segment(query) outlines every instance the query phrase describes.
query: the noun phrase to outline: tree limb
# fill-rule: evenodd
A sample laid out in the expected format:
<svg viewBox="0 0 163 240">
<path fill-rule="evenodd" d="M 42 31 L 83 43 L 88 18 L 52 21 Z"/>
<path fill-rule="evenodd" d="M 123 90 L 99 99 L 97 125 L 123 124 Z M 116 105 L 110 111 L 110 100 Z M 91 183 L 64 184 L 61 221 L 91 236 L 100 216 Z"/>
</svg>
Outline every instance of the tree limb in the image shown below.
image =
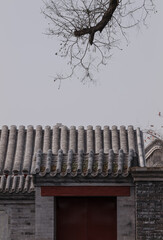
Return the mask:
<svg viewBox="0 0 163 240">
<path fill-rule="evenodd" d="M 59 81 L 70 78 L 74 75 L 84 83 L 88 80 L 92 82 L 96 81 L 92 73 L 98 71 L 100 65 L 106 65 L 112 54 L 112 49 L 116 48 L 120 49 L 119 44 L 121 37 L 125 39 L 128 46 L 127 31 L 131 28 L 141 27 L 142 24 L 146 26 L 147 18 L 151 12 L 156 12 L 155 7 L 154 0 L 45 0 L 45 8 L 42 12 L 49 21 L 47 34 L 51 36 L 59 37 L 61 42 L 58 50 L 55 54 L 61 57 L 67 58 L 68 62 L 67 63 L 71 74 L 56 74 L 55 80 Z M 78 68 L 80 68 L 80 75 L 78 72 Z"/>
<path fill-rule="evenodd" d="M 89 37 L 89 42 L 91 46 L 93 43 L 95 33 L 98 31 L 102 32 L 102 31 L 111 19 L 113 14 L 117 7 L 119 3 L 119 0 L 110 0 L 110 3 L 108 8 L 103 16 L 101 20 L 97 25 L 93 27 L 85 28 L 79 30 L 75 30 L 74 33 L 74 34 L 76 37 L 80 37 L 87 34 L 91 35 Z"/>
</svg>

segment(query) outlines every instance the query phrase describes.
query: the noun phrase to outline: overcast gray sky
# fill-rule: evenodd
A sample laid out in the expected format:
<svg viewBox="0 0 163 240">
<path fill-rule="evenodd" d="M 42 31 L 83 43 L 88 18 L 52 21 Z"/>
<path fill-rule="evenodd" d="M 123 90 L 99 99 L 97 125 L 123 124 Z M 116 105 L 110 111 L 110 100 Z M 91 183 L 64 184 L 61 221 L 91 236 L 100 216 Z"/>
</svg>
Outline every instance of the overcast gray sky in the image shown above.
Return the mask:
<svg viewBox="0 0 163 240">
<path fill-rule="evenodd" d="M 163 125 L 162 119 L 157 116 L 158 112 L 163 112 L 163 30 L 162 26 L 163 20 L 163 0 L 156 0 L 158 14 L 153 14 L 149 21 L 149 29 L 142 28 L 138 35 L 136 32 L 130 36 L 130 45 L 121 51 L 115 51 L 113 57 L 108 63 L 97 75 L 97 85 L 83 85 L 76 79 L 68 80 L 64 82 L 58 91 L 58 84 L 54 83 L 52 77 L 58 69 L 64 69 L 64 62 L 55 55 L 57 48 L 57 41 L 53 38 L 48 38 L 44 33 L 48 23 L 40 13 L 43 4 L 41 0 L 0 0 L 0 82 L 1 86 L 0 101 L 0 125 L 30 125 L 49 125 L 53 126 L 57 123 L 61 123 L 68 126 L 73 125 L 111 125 L 131 125 L 145 127 L 149 124 Z"/>
</svg>

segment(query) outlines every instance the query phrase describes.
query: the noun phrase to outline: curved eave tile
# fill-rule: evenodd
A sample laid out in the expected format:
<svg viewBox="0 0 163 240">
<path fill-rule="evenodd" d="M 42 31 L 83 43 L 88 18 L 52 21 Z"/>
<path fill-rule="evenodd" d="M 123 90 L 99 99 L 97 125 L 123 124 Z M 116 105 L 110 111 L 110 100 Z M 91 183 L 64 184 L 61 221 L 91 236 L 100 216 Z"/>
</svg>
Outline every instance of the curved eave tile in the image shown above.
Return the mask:
<svg viewBox="0 0 163 240">
<path fill-rule="evenodd" d="M 7 175 L 1 175 L 0 178 L 0 193 L 4 194 L 5 193 L 12 193 L 30 193 L 35 191 L 33 180 L 33 176 L 31 175 L 27 175 L 26 177 L 23 175 L 11 175 L 5 176 Z"/>
<path fill-rule="evenodd" d="M 39 174 L 39 176 L 44 177 L 47 173 L 52 177 L 71 177 L 73 178 L 77 176 L 88 177 L 92 177 L 94 178 L 99 176 L 104 177 L 115 177 L 115 178 L 119 176 L 124 177 L 128 177 L 130 170 L 134 163 L 135 155 L 133 148 L 129 152 L 129 154 L 125 154 L 121 148 L 118 154 L 114 153 L 113 149 L 110 149 L 108 154 L 105 154 L 102 148 L 96 155 L 92 149 L 88 154 L 84 154 L 81 150 L 79 154 L 73 154 L 73 150 L 69 150 L 68 154 L 63 154 L 63 152 L 60 148 L 57 155 L 52 154 L 51 150 L 49 149 L 47 154 L 42 154 L 39 149 L 37 154 L 36 161 L 35 175 Z M 48 170 L 51 169 L 51 171 Z"/>
</svg>

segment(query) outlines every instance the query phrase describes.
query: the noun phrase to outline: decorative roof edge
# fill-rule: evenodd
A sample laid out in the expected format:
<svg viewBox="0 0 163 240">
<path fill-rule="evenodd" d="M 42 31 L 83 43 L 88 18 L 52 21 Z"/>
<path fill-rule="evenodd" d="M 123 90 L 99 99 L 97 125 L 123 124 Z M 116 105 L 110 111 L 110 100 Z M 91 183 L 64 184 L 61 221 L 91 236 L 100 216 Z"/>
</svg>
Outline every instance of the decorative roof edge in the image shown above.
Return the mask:
<svg viewBox="0 0 163 240">
<path fill-rule="evenodd" d="M 33 176 L 31 175 L 23 176 L 25 175 L 0 175 L 0 193 L 18 193 L 22 192 L 23 193 L 30 193 L 35 191 L 35 189 L 33 181 Z"/>
<path fill-rule="evenodd" d="M 163 149 L 163 140 L 159 139 L 155 139 L 155 140 L 148 144 L 146 148 L 145 149 L 145 159 L 148 159 L 150 156 L 154 151 Z"/>
</svg>

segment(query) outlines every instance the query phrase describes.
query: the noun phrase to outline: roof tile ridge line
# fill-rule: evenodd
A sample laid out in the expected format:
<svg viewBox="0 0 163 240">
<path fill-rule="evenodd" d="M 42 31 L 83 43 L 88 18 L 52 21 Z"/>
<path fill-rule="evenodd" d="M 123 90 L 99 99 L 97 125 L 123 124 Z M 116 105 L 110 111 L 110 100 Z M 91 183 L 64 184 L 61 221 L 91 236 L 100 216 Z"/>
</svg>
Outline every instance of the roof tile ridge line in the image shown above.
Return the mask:
<svg viewBox="0 0 163 240">
<path fill-rule="evenodd" d="M 101 174 L 103 169 L 103 164 L 104 160 L 103 162 L 104 158 L 104 153 L 103 149 L 101 149 L 99 150 L 98 163 L 98 167 L 97 172 Z"/>
<path fill-rule="evenodd" d="M 103 133 L 103 142 L 104 148 L 103 146 L 104 150 L 104 153 L 109 153 L 109 151 L 112 147 L 111 146 L 111 131 L 109 127 L 110 126 L 104 126 Z"/>
<path fill-rule="evenodd" d="M 15 154 L 15 150 L 17 139 L 17 129 L 15 125 L 12 125 L 10 128 L 8 141 L 8 145 L 7 150 L 5 163 L 4 168 L 4 173 L 9 174 L 11 172 L 13 164 Z"/>
<path fill-rule="evenodd" d="M 83 126 L 79 126 L 78 129 L 78 133 L 77 134 L 79 135 L 77 135 L 78 149 L 77 151 L 79 154 L 80 150 L 83 150 L 83 153 L 86 152 L 85 147 L 85 130 Z"/>
<path fill-rule="evenodd" d="M 94 159 L 94 154 L 93 150 L 90 150 L 88 160 L 88 167 L 87 172 L 90 173 L 92 172 L 93 165 Z"/>
<path fill-rule="evenodd" d="M 82 150 L 80 150 L 78 154 L 78 164 L 77 171 L 80 175 L 82 173 L 82 169 L 84 158 L 84 151 Z"/>
<path fill-rule="evenodd" d="M 77 151 L 76 149 L 77 141 L 76 127 L 75 126 L 71 126 L 69 132 L 69 149 L 72 149 L 75 154 Z"/>
<path fill-rule="evenodd" d="M 39 173 L 40 171 L 41 164 L 42 160 L 42 154 L 43 154 L 41 149 L 40 148 L 36 154 L 36 162 L 35 169 L 35 173 Z"/>
<path fill-rule="evenodd" d="M 131 125 L 129 125 L 128 128 L 128 149 L 133 149 L 134 151 L 135 152 L 136 152 L 135 139 L 133 126 Z"/>
<path fill-rule="evenodd" d="M 62 164 L 63 158 L 63 153 L 62 149 L 59 149 L 58 152 L 58 157 L 57 162 L 56 173 L 60 173 L 61 171 Z"/>
<path fill-rule="evenodd" d="M 8 175 L 7 178 L 6 184 L 4 192 L 9 192 L 10 190 L 10 185 L 12 176 L 10 175 Z"/>
<path fill-rule="evenodd" d="M 73 153 L 73 151 L 71 148 L 68 152 L 67 166 L 67 170 L 66 168 L 67 173 L 70 173 L 72 169 Z"/>
<path fill-rule="evenodd" d="M 49 152 L 48 151 L 51 147 L 51 127 L 47 125 L 47 127 L 46 125 L 44 129 L 43 144 L 43 153 Z"/>
<path fill-rule="evenodd" d="M 119 150 L 118 159 L 118 169 L 117 173 L 120 174 L 124 173 L 123 172 L 124 156 L 124 153 L 122 149 Z"/>
<path fill-rule="evenodd" d="M 52 151 L 50 148 L 47 153 L 46 166 L 46 170 L 45 168 L 46 173 L 50 173 L 51 169 L 52 155 Z"/>
<path fill-rule="evenodd" d="M 87 126 L 86 135 L 86 152 L 88 153 L 92 150 L 94 150 L 94 136 L 93 127 L 94 126 L 91 125 Z"/>
<path fill-rule="evenodd" d="M 37 152 L 41 149 L 43 148 L 43 131 L 45 130 L 43 130 L 41 125 L 37 125 L 35 129 L 34 130 L 34 139 L 32 147 L 33 149 L 31 160 L 31 162 L 28 174 L 36 174 L 35 170 L 36 164 L 36 160 Z M 26 174 L 25 170 L 24 173 Z"/>
<path fill-rule="evenodd" d="M 32 159 L 31 168 L 29 174 L 33 174 L 32 175 L 36 174 L 35 169 L 36 163 L 36 159 L 37 153 L 36 151 L 33 155 Z"/>
<path fill-rule="evenodd" d="M 119 132 L 120 144 L 120 149 L 122 149 L 124 153 L 127 153 L 128 151 L 127 136 L 126 127 L 122 125 L 121 127 L 120 125 L 120 132 L 119 130 L 120 134 Z"/>
<path fill-rule="evenodd" d="M 19 126 L 17 137 L 16 150 L 14 160 L 12 172 L 14 174 L 18 174 L 20 172 L 22 164 L 22 160 L 24 156 L 24 152 L 25 148 L 24 143 L 25 145 L 25 127 L 23 126 Z"/>
<path fill-rule="evenodd" d="M 132 162 L 134 158 L 134 156 L 135 154 L 133 149 L 129 149 L 128 160 L 128 171 L 132 166 Z"/>
<path fill-rule="evenodd" d="M 29 185 L 29 191 L 28 192 L 30 193 L 35 191 L 34 181 L 33 180 L 33 176 L 29 176 L 31 177 L 30 187 Z"/>
<path fill-rule="evenodd" d="M 4 169 L 5 162 L 7 151 L 8 140 L 9 134 L 8 135 L 9 129 L 8 131 L 8 126 L 4 125 L 2 128 L 1 133 L 0 148 L 0 173 L 4 172 L 3 171 L 3 167 Z"/>
<path fill-rule="evenodd" d="M 27 127 L 26 140 L 25 151 L 24 156 L 24 160 L 22 168 L 22 172 L 27 173 L 31 172 L 30 171 L 32 158 L 33 154 L 34 137 L 35 135 L 34 136 L 34 131 L 35 131 L 32 125 L 30 125 Z"/>
<path fill-rule="evenodd" d="M 1 177 L 0 184 L 0 192 L 3 192 L 6 182 L 6 175 L 2 175 Z"/>
<path fill-rule="evenodd" d="M 101 126 L 96 126 L 95 129 L 95 153 L 99 153 L 100 149 L 102 149 L 102 131 Z"/>
<path fill-rule="evenodd" d="M 141 167 L 145 167 L 145 160 L 143 150 L 142 142 L 142 138 L 140 128 L 137 128 L 136 132 L 137 136 L 137 142 L 138 148 L 139 162 L 139 166 Z"/>
<path fill-rule="evenodd" d="M 69 143 L 68 134 L 68 130 L 67 126 L 63 126 L 61 127 L 60 142 L 60 148 L 62 149 L 63 153 L 63 154 L 67 154 L 68 150 L 68 141 Z"/>
<path fill-rule="evenodd" d="M 111 174 L 113 170 L 113 165 L 114 157 L 114 153 L 113 149 L 111 149 L 109 150 L 108 159 L 108 167 L 107 172 L 108 170 L 108 174 Z"/>
<path fill-rule="evenodd" d="M 39 149 L 42 149 L 43 141 L 43 130 L 41 125 L 37 125 L 35 131 L 35 136 L 34 149 L 33 153 L 35 154 Z"/>
<path fill-rule="evenodd" d="M 17 192 L 19 192 L 23 190 L 24 180 L 25 179 L 24 175 L 20 175 L 20 178 L 18 187 Z"/>
<path fill-rule="evenodd" d="M 113 125 L 111 131 L 112 142 L 112 146 L 114 153 L 118 154 L 119 150 L 119 133 L 117 127 L 118 126 Z"/>
<path fill-rule="evenodd" d="M 27 192 L 29 187 L 30 181 L 30 175 L 27 175 L 25 179 L 24 188 L 23 189 L 23 193 Z"/>
<path fill-rule="evenodd" d="M 12 193 L 16 191 L 17 186 L 18 176 L 16 174 L 14 177 L 13 175 L 13 179 L 12 186 L 10 192 Z"/>
<path fill-rule="evenodd" d="M 54 125 L 56 126 L 53 126 L 52 133 L 52 150 L 53 154 L 58 154 L 59 147 L 60 143 L 60 129 L 58 125 Z"/>
</svg>

